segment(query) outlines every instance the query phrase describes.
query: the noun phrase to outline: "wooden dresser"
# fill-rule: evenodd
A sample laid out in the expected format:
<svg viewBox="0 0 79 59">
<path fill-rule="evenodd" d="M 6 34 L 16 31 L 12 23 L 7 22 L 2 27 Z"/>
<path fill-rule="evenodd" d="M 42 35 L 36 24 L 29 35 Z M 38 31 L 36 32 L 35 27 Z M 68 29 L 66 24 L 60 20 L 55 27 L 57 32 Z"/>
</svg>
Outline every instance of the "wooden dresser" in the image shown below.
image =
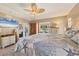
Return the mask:
<svg viewBox="0 0 79 59">
<path fill-rule="evenodd" d="M 13 34 L 9 34 L 5 35 L 1 35 L 0 38 L 0 47 L 3 48 L 11 45 L 15 43 L 16 41 L 16 36 Z"/>
</svg>

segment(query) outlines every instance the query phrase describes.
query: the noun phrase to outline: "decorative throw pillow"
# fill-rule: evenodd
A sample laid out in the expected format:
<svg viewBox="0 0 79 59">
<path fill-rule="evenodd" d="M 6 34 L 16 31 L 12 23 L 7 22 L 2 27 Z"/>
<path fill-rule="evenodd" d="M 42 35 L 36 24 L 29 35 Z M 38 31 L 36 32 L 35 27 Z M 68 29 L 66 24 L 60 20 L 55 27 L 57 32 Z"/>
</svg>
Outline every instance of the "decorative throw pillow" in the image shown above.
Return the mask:
<svg viewBox="0 0 79 59">
<path fill-rule="evenodd" d="M 71 38 L 75 35 L 77 31 L 71 29 L 71 30 L 66 31 L 65 35 L 70 38 Z"/>
</svg>

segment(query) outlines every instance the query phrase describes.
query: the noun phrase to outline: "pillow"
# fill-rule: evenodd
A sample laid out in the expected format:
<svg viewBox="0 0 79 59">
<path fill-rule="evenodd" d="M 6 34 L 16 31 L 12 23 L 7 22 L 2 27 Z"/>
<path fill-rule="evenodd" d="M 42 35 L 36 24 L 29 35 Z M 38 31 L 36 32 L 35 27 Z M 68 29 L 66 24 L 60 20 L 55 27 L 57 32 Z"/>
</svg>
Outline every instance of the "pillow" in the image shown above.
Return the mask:
<svg viewBox="0 0 79 59">
<path fill-rule="evenodd" d="M 66 31 L 65 35 L 70 38 L 74 36 L 75 35 L 77 31 L 73 30 L 70 30 Z"/>
<path fill-rule="evenodd" d="M 79 44 L 79 33 L 78 33 L 70 39 L 74 40 L 73 41 Z"/>
</svg>

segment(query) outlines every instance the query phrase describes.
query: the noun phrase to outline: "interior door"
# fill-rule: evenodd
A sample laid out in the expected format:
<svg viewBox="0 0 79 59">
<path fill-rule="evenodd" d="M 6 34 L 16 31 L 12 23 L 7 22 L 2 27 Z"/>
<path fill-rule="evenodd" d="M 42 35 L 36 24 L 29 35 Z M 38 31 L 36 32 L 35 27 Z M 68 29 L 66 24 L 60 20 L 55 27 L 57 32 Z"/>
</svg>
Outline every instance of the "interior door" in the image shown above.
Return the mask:
<svg viewBox="0 0 79 59">
<path fill-rule="evenodd" d="M 30 35 L 36 34 L 36 23 L 30 23 Z"/>
</svg>

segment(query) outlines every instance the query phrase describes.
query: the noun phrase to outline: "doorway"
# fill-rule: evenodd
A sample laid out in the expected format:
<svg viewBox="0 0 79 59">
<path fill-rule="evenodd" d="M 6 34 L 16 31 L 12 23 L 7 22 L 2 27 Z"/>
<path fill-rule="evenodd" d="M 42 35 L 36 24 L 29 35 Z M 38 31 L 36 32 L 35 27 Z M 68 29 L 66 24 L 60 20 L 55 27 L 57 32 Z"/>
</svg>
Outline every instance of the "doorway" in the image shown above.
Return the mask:
<svg viewBox="0 0 79 59">
<path fill-rule="evenodd" d="M 36 23 L 30 23 L 30 35 L 36 34 Z"/>
</svg>

